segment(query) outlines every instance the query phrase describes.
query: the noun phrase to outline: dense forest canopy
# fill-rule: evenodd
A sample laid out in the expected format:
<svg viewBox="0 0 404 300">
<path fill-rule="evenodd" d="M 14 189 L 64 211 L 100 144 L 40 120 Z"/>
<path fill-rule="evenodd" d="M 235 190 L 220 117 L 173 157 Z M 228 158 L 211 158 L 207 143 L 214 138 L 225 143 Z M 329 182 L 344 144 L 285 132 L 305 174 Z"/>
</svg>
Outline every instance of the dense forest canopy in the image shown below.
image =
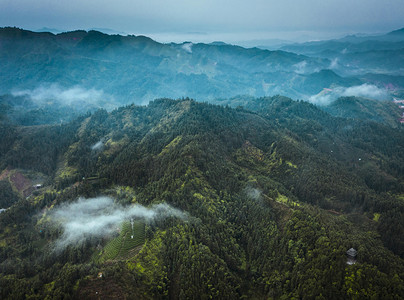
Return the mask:
<svg viewBox="0 0 404 300">
<path fill-rule="evenodd" d="M 241 97 L 218 101 L 222 106 L 187 99 L 157 99 L 146 106 L 128 105 L 109 111 L 101 109 L 61 124 L 22 126 L 6 117 L 2 120 L 1 169 L 1 206 L 7 210 L 0 213 L 0 290 L 2 298 L 108 298 L 252 298 L 357 299 L 380 298 L 401 299 L 404 293 L 404 245 L 402 240 L 404 224 L 404 131 L 395 117 L 399 107 L 361 98 L 351 99 L 352 105 L 368 107 L 366 115 L 349 108 L 344 110 L 344 98 L 328 109 L 280 96 L 260 98 Z M 346 251 L 351 248 L 357 249 L 356 264 L 348 265 Z"/>
</svg>

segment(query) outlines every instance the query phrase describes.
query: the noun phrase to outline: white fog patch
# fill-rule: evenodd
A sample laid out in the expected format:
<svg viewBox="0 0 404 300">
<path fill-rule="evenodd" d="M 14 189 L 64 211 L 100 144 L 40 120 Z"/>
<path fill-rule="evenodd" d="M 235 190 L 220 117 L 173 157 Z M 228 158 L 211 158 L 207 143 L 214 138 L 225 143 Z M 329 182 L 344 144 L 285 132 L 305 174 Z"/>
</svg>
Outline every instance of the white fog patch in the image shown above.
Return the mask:
<svg viewBox="0 0 404 300">
<path fill-rule="evenodd" d="M 190 43 L 184 43 L 181 48 L 187 52 L 190 53 L 192 53 L 192 49 L 193 43 L 189 42 Z"/>
<path fill-rule="evenodd" d="M 244 191 L 246 194 L 248 198 L 258 201 L 262 199 L 261 198 L 262 191 L 256 188 L 250 187 L 246 187 Z"/>
<path fill-rule="evenodd" d="M 387 99 L 385 98 L 388 97 L 386 90 L 382 89 L 379 88 L 374 85 L 366 84 L 361 84 L 363 85 L 346 88 L 342 94 L 342 96 L 354 96 L 371 98 L 379 100 Z"/>
<path fill-rule="evenodd" d="M 329 68 L 330 69 L 336 69 L 338 66 L 338 58 L 334 58 L 331 62 Z"/>
<path fill-rule="evenodd" d="M 101 140 L 99 141 L 93 145 L 91 147 L 92 150 L 95 151 L 102 151 L 104 147 L 104 142 L 105 141 Z"/>
<path fill-rule="evenodd" d="M 327 94 L 322 92 L 321 94 L 310 96 L 307 100 L 312 103 L 318 105 L 323 106 L 328 105 L 337 99 L 339 97 L 332 94 Z"/>
<path fill-rule="evenodd" d="M 307 62 L 308 61 L 302 61 L 298 63 L 293 65 L 294 69 L 295 67 L 295 72 L 298 74 L 302 74 L 306 72 Z"/>
<path fill-rule="evenodd" d="M 389 98 L 388 92 L 384 89 L 378 88 L 377 86 L 369 84 L 362 84 L 362 85 L 345 88 L 346 87 L 338 87 L 331 89 L 325 89 L 320 93 L 316 95 L 311 96 L 307 98 L 307 101 L 317 105 L 328 105 L 340 97 L 351 96 L 369 98 L 377 100 L 383 100 Z"/>
<path fill-rule="evenodd" d="M 101 238 L 111 236 L 121 225 L 123 221 L 133 219 L 143 219 L 146 223 L 158 218 L 176 217 L 182 219 L 187 219 L 189 215 L 164 203 L 154 205 L 148 208 L 138 204 L 125 207 L 115 203 L 113 199 L 109 197 L 104 196 L 100 197 L 87 199 L 81 198 L 72 203 L 62 205 L 54 209 L 50 215 L 52 222 L 61 226 L 63 230 L 62 236 L 56 241 L 55 250 L 61 250 L 70 245 L 76 245 L 81 243 L 90 238 Z"/>
<path fill-rule="evenodd" d="M 74 105 L 93 104 L 98 103 L 101 101 L 105 101 L 106 98 L 113 98 L 109 95 L 106 95 L 102 90 L 92 89 L 86 89 L 82 87 L 78 86 L 74 86 L 69 88 L 63 88 L 57 84 L 53 84 L 49 85 L 43 85 L 35 89 L 31 90 L 13 91 L 12 94 L 14 96 L 27 96 L 39 105 L 43 105 L 49 102 L 57 101 L 61 104 L 66 105 Z"/>
</svg>

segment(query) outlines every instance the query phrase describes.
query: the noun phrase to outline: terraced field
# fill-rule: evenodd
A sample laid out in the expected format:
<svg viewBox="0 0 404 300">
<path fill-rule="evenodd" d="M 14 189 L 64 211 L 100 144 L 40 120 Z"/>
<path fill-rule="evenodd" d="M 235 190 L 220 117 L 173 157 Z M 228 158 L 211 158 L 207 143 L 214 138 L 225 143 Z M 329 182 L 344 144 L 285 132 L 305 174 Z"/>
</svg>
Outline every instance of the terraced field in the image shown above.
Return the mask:
<svg viewBox="0 0 404 300">
<path fill-rule="evenodd" d="M 103 249 L 100 254 L 100 261 L 118 260 L 127 259 L 131 257 L 137 253 L 136 248 L 144 244 L 145 240 L 145 227 L 144 223 L 138 221 L 134 221 L 133 230 L 130 222 L 126 220 L 122 225 L 121 231 L 118 237 L 111 240 Z"/>
</svg>

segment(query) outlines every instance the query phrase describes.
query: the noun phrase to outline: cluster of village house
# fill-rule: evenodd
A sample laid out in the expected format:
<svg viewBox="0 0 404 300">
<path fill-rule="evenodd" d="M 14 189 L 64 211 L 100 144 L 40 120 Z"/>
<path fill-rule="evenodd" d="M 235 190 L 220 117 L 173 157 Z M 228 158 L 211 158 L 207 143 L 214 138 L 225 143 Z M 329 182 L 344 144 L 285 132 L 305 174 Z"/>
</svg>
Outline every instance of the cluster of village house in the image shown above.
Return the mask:
<svg viewBox="0 0 404 300">
<path fill-rule="evenodd" d="M 402 100 L 394 99 L 394 103 L 396 103 L 400 105 L 399 107 L 402 109 L 404 109 L 404 100 Z M 404 111 L 403 111 L 400 121 L 401 124 L 404 124 Z"/>
</svg>

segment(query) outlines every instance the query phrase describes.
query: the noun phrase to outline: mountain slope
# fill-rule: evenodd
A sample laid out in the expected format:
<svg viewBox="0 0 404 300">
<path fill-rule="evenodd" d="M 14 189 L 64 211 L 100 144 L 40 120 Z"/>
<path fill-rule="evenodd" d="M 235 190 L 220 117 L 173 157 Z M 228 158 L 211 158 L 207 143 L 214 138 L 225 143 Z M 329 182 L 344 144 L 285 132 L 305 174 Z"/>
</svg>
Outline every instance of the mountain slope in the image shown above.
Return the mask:
<svg viewBox="0 0 404 300">
<path fill-rule="evenodd" d="M 393 127 L 397 126 L 401 116 L 402 112 L 395 103 L 388 101 L 380 101 L 355 97 L 342 97 L 327 106 L 323 106 L 322 109 L 328 112 L 334 116 L 346 118 L 354 118 L 360 120 L 371 120 L 389 125 Z"/>
<path fill-rule="evenodd" d="M 298 297 L 337 299 L 353 297 L 381 297 L 387 295 L 399 299 L 404 287 L 402 230 L 403 155 L 403 130 L 377 123 L 334 117 L 311 104 L 282 97 L 246 100 L 244 109 L 200 103 L 188 99 L 176 100 L 164 99 L 156 100 L 144 107 L 131 105 L 108 112 L 101 110 L 61 126 L 17 128 L 18 136 L 6 135 L 8 142 L 0 158 L 2 168 L 22 168 L 45 172 L 52 178 L 27 199 L 22 199 L 0 214 L 1 295 L 5 298 L 42 297 L 88 297 L 97 290 L 106 297 L 156 298 L 167 297 L 186 299 L 202 297 L 223 298 L 286 298 Z M 135 204 L 151 208 L 164 202 L 188 215 L 184 218 L 173 216 L 157 218 L 150 222 L 141 218 L 136 220 L 145 224 L 144 233 L 136 237 L 143 245 L 130 247 L 128 219 L 122 218 L 122 229 L 101 237 L 91 236 L 82 243 L 72 243 L 57 253 L 51 251 L 69 229 L 60 225 L 72 216 L 65 214 L 54 224 L 55 212 L 95 199 L 101 195 L 113 198 L 112 208 L 121 206 L 129 212 Z M 346 265 L 346 250 L 352 247 L 358 250 L 358 264 Z M 21 159 L 41 150 L 39 160 Z M 54 150 L 41 149 L 46 144 L 55 144 Z M 234 99 L 226 104 L 237 106 L 241 100 Z M 42 161 L 50 161 L 44 169 Z M 90 198 L 76 201 L 79 196 Z"/>
</svg>

